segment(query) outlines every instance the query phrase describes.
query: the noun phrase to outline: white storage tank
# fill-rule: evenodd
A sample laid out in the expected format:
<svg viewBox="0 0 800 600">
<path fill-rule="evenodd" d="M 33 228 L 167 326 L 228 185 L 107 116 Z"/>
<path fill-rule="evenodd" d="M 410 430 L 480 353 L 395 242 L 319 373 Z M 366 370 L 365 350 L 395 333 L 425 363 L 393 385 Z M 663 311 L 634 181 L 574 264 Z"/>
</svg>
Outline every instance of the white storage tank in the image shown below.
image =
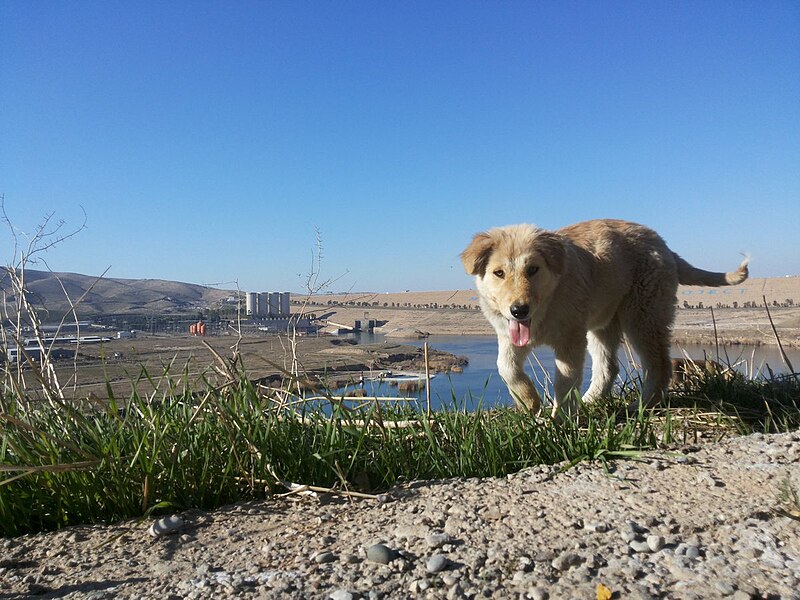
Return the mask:
<svg viewBox="0 0 800 600">
<path fill-rule="evenodd" d="M 246 292 L 246 314 L 249 316 L 256 316 L 258 311 L 258 292 Z"/>
<path fill-rule="evenodd" d="M 269 293 L 268 316 L 273 317 L 277 317 L 280 313 L 280 296 L 277 292 Z"/>
<path fill-rule="evenodd" d="M 263 317 L 268 315 L 268 304 L 269 292 L 262 292 L 258 294 L 258 311 L 256 316 Z"/>
<path fill-rule="evenodd" d="M 283 292 L 279 293 L 280 299 L 280 305 L 279 312 L 280 316 L 284 316 L 288 317 L 290 314 L 290 292 Z"/>
</svg>

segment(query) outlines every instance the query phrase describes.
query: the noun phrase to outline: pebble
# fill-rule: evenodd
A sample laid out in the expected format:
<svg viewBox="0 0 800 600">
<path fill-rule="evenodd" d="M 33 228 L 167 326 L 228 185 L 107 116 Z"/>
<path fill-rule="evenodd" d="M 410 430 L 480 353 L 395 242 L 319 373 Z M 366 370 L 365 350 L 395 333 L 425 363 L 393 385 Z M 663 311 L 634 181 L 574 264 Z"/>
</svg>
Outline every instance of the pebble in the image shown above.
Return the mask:
<svg viewBox="0 0 800 600">
<path fill-rule="evenodd" d="M 446 569 L 450 564 L 450 560 L 446 557 L 440 554 L 437 554 L 432 556 L 427 560 L 426 564 L 426 568 L 427 572 L 434 574 L 442 571 Z"/>
<path fill-rule="evenodd" d="M 554 559 L 551 564 L 553 568 L 559 571 L 564 571 L 581 563 L 581 559 L 576 553 L 564 552 Z"/>
<path fill-rule="evenodd" d="M 156 521 L 150 526 L 149 531 L 150 535 L 154 537 L 159 537 L 176 532 L 184 526 L 184 519 L 178 515 L 172 515 L 160 519 Z"/>
<path fill-rule="evenodd" d="M 698 546 L 694 545 L 687 545 L 685 549 L 685 553 L 684 554 L 687 558 L 692 559 L 696 559 L 700 557 L 700 550 Z"/>
<path fill-rule="evenodd" d="M 325 564 L 333 562 L 336 560 L 336 556 L 330 552 L 320 552 L 314 556 L 314 561 L 318 564 Z"/>
<path fill-rule="evenodd" d="M 715 584 L 716 589 L 724 596 L 730 596 L 734 594 L 736 590 L 732 584 L 726 581 L 717 581 Z"/>
<path fill-rule="evenodd" d="M 330 594 L 329 598 L 332 600 L 354 600 L 354 594 L 348 590 L 342 589 L 338 589 Z"/>
<path fill-rule="evenodd" d="M 647 541 L 631 540 L 629 546 L 634 552 L 641 553 L 648 553 L 653 551 Z"/>
<path fill-rule="evenodd" d="M 457 584 L 459 580 L 455 575 L 447 574 L 443 574 L 441 579 L 445 586 L 451 587 Z"/>
<path fill-rule="evenodd" d="M 346 564 L 355 564 L 360 562 L 360 559 L 354 554 L 348 553 L 341 555 L 341 561 Z"/>
<path fill-rule="evenodd" d="M 373 562 L 383 564 L 387 564 L 396 557 L 396 552 L 385 545 L 380 543 L 376 543 L 368 547 L 366 551 L 367 559 Z"/>
<path fill-rule="evenodd" d="M 527 595 L 531 600 L 548 600 L 549 596 L 548 592 L 544 589 L 540 587 L 535 587 L 528 590 Z"/>
<path fill-rule="evenodd" d="M 665 544 L 665 540 L 663 536 L 656 535 L 650 534 L 652 535 L 648 535 L 646 541 L 647 545 L 652 552 L 657 552 L 663 548 Z"/>
<path fill-rule="evenodd" d="M 450 535 L 446 533 L 442 532 L 443 533 L 436 533 L 426 536 L 425 540 L 429 547 L 434 548 L 438 548 L 446 544 L 454 542 L 454 538 Z"/>
</svg>

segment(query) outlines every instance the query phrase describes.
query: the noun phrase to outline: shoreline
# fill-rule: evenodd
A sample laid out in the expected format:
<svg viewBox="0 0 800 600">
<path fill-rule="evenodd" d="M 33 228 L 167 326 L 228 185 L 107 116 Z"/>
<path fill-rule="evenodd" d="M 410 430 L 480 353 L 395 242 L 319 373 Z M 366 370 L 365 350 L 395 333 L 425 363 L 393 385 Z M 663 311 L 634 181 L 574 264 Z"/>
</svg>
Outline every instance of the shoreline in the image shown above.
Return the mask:
<svg viewBox="0 0 800 600">
<path fill-rule="evenodd" d="M 706 345 L 737 346 L 742 345 L 765 346 L 779 346 L 772 324 L 783 348 L 800 348 L 800 306 L 787 307 L 772 307 L 768 313 L 764 308 L 692 309 L 678 308 L 672 338 L 673 343 L 696 345 Z M 427 335 L 494 335 L 494 331 L 476 305 L 469 307 L 449 307 L 429 306 L 413 307 L 353 306 L 342 304 L 322 304 L 311 299 L 301 309 L 333 324 L 326 331 L 333 332 L 339 324 L 353 326 L 358 321 L 371 320 L 376 322 L 375 332 L 384 334 L 391 338 L 423 337 Z"/>
</svg>

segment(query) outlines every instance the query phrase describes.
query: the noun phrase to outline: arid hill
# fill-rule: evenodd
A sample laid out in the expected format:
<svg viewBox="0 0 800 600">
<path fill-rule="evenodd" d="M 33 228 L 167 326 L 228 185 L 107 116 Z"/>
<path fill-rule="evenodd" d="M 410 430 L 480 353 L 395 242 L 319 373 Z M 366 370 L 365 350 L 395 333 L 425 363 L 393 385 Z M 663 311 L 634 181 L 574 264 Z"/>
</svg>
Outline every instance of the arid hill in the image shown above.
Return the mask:
<svg viewBox="0 0 800 600">
<path fill-rule="evenodd" d="M 26 287 L 32 295 L 31 299 L 36 306 L 41 306 L 55 318 L 59 318 L 70 310 L 68 298 L 73 302 L 79 302 L 77 308 L 79 316 L 86 317 L 98 314 L 146 312 L 154 313 L 185 312 L 218 306 L 235 292 L 193 284 L 153 279 L 133 279 L 101 278 L 79 274 L 25 270 Z M 10 294 L 8 273 L 4 271 L 0 280 L 0 289 Z"/>
</svg>

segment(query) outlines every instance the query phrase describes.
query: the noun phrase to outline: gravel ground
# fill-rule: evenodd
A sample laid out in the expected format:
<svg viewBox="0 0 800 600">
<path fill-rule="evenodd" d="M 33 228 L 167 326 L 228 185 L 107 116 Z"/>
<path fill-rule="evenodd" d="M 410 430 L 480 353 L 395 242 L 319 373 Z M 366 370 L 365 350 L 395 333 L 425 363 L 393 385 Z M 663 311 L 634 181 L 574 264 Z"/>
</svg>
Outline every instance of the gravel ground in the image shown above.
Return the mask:
<svg viewBox="0 0 800 600">
<path fill-rule="evenodd" d="M 647 461 L 617 461 L 609 474 L 598 464 L 583 464 L 561 474 L 558 466 L 529 468 L 506 478 L 411 482 L 375 499 L 352 500 L 328 495 L 285 497 L 227 507 L 211 512 L 187 511 L 158 526 L 178 526 L 174 532 L 151 536 L 152 521 L 130 521 L 110 526 L 88 526 L 0 541 L 0 598 L 202 598 L 236 596 L 258 598 L 701 598 L 800 598 L 800 522 L 793 506 L 780 500 L 787 485 L 800 493 L 800 432 L 770 436 L 756 435 L 648 455 Z"/>
</svg>

